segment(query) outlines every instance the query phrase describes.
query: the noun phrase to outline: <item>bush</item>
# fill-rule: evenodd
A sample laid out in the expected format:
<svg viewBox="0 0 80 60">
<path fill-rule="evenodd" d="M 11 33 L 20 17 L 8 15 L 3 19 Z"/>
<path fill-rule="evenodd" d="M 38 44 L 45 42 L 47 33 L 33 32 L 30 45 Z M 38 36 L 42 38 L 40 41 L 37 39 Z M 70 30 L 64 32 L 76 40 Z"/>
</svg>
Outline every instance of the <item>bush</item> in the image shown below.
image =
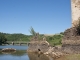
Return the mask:
<svg viewBox="0 0 80 60">
<path fill-rule="evenodd" d="M 76 28 L 76 30 L 77 35 L 80 35 L 80 17 L 75 25 L 74 23 L 74 27 Z"/>
<path fill-rule="evenodd" d="M 2 32 L 1 34 L 0 32 L 0 45 L 5 44 L 7 40 Z"/>
<path fill-rule="evenodd" d="M 47 41 L 49 42 L 51 46 L 60 45 L 61 45 L 62 38 L 63 36 L 59 34 L 59 35 L 50 36 L 46 36 Z"/>
</svg>

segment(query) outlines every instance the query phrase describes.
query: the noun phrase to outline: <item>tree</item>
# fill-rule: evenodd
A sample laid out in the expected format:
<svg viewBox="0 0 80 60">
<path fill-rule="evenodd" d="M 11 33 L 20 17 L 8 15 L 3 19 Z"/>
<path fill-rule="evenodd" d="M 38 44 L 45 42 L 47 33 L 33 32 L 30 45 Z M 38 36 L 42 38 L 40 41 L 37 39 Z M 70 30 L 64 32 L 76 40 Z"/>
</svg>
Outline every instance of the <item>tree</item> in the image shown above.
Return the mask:
<svg viewBox="0 0 80 60">
<path fill-rule="evenodd" d="M 0 32 L 0 45 L 5 44 L 7 40 L 2 32 L 1 34 Z"/>
<path fill-rule="evenodd" d="M 61 35 L 64 35 L 64 32 L 60 32 Z"/>
<path fill-rule="evenodd" d="M 36 33 L 33 28 L 33 27 L 30 28 L 30 32 L 34 37 L 36 34 Z"/>
</svg>

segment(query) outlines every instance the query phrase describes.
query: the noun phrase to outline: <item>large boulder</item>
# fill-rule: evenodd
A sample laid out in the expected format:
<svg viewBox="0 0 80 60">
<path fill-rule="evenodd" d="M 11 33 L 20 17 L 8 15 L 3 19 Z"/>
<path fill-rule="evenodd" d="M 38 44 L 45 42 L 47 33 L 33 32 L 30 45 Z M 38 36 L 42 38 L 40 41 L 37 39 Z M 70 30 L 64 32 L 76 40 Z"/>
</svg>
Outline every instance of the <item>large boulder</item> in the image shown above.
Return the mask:
<svg viewBox="0 0 80 60">
<path fill-rule="evenodd" d="M 39 37 L 39 33 L 38 33 L 34 36 L 33 37 L 30 42 L 28 47 L 27 52 L 34 52 L 43 53 L 48 51 L 49 47 L 49 43 L 47 42 L 45 36 L 44 38 L 40 40 Z"/>
<path fill-rule="evenodd" d="M 43 53 L 48 51 L 49 47 L 49 43 L 46 41 L 31 41 L 29 45 L 29 47 L 27 51 L 28 52 L 42 52 Z"/>
</svg>

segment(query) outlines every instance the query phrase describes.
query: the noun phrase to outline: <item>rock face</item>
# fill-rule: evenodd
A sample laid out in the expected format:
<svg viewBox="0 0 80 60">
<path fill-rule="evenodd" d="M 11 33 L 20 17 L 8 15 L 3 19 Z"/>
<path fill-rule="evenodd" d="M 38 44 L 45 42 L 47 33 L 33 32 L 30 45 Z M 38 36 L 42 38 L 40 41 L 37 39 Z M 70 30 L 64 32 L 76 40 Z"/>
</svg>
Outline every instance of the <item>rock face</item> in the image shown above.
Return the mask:
<svg viewBox="0 0 80 60">
<path fill-rule="evenodd" d="M 38 36 L 39 38 L 39 35 L 37 33 L 36 36 L 34 36 L 30 42 L 29 47 L 27 51 L 28 52 L 38 52 L 42 53 L 47 52 L 49 48 L 49 44 L 44 37 L 43 40 L 39 40 Z"/>
<path fill-rule="evenodd" d="M 68 29 L 64 32 L 64 36 L 62 40 L 62 50 L 66 53 L 80 53 L 80 34 L 79 36 L 76 28 L 77 27 L 73 27 Z"/>
<path fill-rule="evenodd" d="M 48 42 L 46 41 L 31 41 L 29 45 L 29 47 L 27 51 L 30 52 L 44 52 L 48 51 L 49 47 Z"/>
<path fill-rule="evenodd" d="M 49 47 L 49 50 L 45 53 L 43 54 L 48 55 L 54 58 L 58 58 L 62 56 L 63 55 L 61 47 Z"/>
<path fill-rule="evenodd" d="M 36 36 L 34 36 L 30 42 L 29 47 L 27 50 L 28 53 L 32 53 L 31 52 L 40 54 L 49 55 L 54 58 L 59 57 L 62 55 L 61 50 L 61 48 L 55 47 L 51 47 L 48 42 L 47 42 L 45 37 L 41 40 L 39 40 L 39 37 L 37 33 Z"/>
<path fill-rule="evenodd" d="M 68 29 L 64 32 L 64 36 L 62 40 L 62 50 L 66 53 L 80 53 L 80 19 L 79 21 L 80 17 L 80 0 L 71 0 L 71 8 L 72 22 L 72 27 Z M 76 28 L 77 27 L 79 28 Z"/>
<path fill-rule="evenodd" d="M 49 57 L 45 56 L 47 55 L 42 54 L 30 53 L 28 53 L 29 59 L 32 60 L 50 60 Z"/>
</svg>

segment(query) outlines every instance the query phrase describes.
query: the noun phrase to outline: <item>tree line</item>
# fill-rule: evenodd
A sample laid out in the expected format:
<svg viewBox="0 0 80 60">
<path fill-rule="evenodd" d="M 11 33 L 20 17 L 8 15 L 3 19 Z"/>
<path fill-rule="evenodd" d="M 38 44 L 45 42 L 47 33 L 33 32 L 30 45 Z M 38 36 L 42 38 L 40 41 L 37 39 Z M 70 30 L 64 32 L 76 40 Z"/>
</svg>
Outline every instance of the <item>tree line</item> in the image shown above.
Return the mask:
<svg viewBox="0 0 80 60">
<path fill-rule="evenodd" d="M 0 33 L 0 45 L 7 43 L 7 41 L 24 41 L 29 42 L 33 36 L 34 35 L 30 35 L 18 34 L 10 34 L 4 33 Z M 63 35 L 61 32 L 60 34 L 56 34 L 52 36 L 45 36 L 47 41 L 52 45 L 60 45 L 61 43 L 61 42 Z M 44 35 L 45 34 L 41 34 L 40 37 L 42 38 Z"/>
<path fill-rule="evenodd" d="M 3 33 L 0 32 L 0 45 L 7 43 L 7 41 L 24 41 L 29 42 L 30 41 L 32 37 L 36 35 L 36 33 L 32 27 L 31 26 L 30 31 L 31 35 L 20 34 L 14 33 L 16 34 Z M 60 45 L 61 43 L 62 38 L 64 34 L 62 31 L 61 33 L 53 35 L 54 36 L 45 36 L 47 41 L 52 45 Z M 40 36 L 39 34 L 40 38 L 44 37 L 44 34 L 40 34 Z"/>
</svg>

